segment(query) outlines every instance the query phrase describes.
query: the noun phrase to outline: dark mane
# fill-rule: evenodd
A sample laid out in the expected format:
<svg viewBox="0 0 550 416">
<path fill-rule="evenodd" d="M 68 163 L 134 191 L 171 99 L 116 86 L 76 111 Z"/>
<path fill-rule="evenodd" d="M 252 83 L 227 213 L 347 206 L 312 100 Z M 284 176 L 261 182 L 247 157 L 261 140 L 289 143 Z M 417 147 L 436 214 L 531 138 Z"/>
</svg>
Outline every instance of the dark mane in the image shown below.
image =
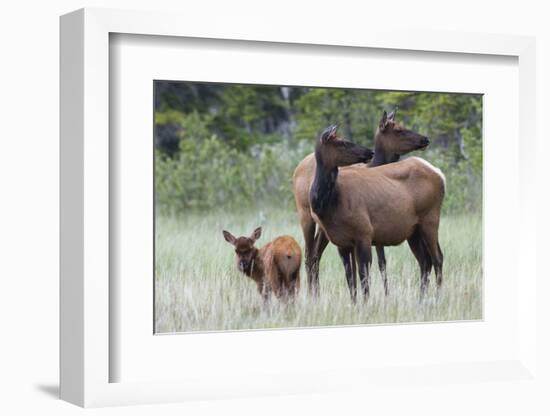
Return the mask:
<svg viewBox="0 0 550 416">
<path fill-rule="evenodd" d="M 310 193 L 311 207 L 315 214 L 321 218 L 325 217 L 328 212 L 334 209 L 338 202 L 338 195 L 336 187 L 336 183 L 338 175 L 338 169 L 337 167 L 327 170 L 324 166 L 319 153 L 317 149 L 315 153 L 317 167 Z"/>
</svg>

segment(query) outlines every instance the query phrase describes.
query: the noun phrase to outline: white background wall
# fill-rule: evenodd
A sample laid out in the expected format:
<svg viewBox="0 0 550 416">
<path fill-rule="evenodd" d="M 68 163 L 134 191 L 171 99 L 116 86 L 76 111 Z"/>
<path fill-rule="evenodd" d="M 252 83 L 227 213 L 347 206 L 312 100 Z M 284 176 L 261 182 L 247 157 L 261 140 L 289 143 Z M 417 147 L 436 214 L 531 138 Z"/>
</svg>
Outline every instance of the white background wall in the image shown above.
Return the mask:
<svg viewBox="0 0 550 416">
<path fill-rule="evenodd" d="M 78 408 L 56 400 L 58 380 L 58 63 L 58 16 L 81 7 L 103 7 L 176 10 L 187 12 L 190 19 L 203 19 L 206 26 L 212 14 L 232 15 L 245 14 L 255 19 L 280 21 L 282 31 L 289 24 L 320 24 L 333 31 L 332 22 L 344 21 L 350 25 L 365 26 L 391 20 L 407 27 L 430 27 L 441 30 L 537 35 L 538 117 L 538 133 L 545 136 L 545 119 L 550 107 L 545 95 L 550 93 L 550 32 L 545 2 L 460 0 L 450 2 L 415 0 L 305 2 L 280 0 L 267 2 L 223 1 L 114 0 L 110 1 L 90 0 L 86 2 L 62 0 L 40 1 L 4 1 L 0 10 L 0 138 L 2 145 L 0 149 L 0 319 L 2 332 L 0 346 L 0 414 L 41 413 L 70 414 L 80 412 Z M 320 396 L 273 398 L 95 410 L 101 414 L 148 414 L 153 411 L 162 414 L 273 414 L 305 412 L 323 414 L 368 413 L 412 413 L 407 398 L 416 395 L 414 387 L 381 397 L 370 397 L 367 390 L 361 397 L 343 392 Z M 447 394 L 446 407 L 434 406 L 433 397 L 426 397 L 426 409 L 415 409 L 426 414 L 542 414 L 549 411 L 536 405 L 535 399 L 541 392 L 515 392 L 513 387 L 504 384 L 494 386 L 489 393 L 480 394 L 468 386 L 457 386 L 455 396 L 440 392 L 435 384 L 433 395 Z M 543 235 L 549 230 L 545 215 L 548 211 L 548 173 L 544 164 L 549 147 L 547 142 L 532 155 L 539 165 L 538 183 L 541 188 L 539 246 L 544 243 Z M 548 282 L 537 288 L 542 293 L 548 293 Z M 540 333 L 548 347 L 548 330 Z M 503 149 L 503 157 L 516 149 Z M 548 365 L 548 359 L 543 357 L 543 365 Z"/>
</svg>

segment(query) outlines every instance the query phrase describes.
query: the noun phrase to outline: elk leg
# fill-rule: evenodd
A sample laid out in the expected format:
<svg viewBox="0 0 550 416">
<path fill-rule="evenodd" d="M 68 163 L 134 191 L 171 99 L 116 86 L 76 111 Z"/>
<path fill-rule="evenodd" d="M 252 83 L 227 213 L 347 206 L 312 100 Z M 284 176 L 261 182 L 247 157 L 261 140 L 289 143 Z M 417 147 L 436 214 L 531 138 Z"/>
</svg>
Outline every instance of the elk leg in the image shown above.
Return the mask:
<svg viewBox="0 0 550 416">
<path fill-rule="evenodd" d="M 438 240 L 438 234 L 437 227 L 433 225 L 422 228 L 422 239 L 425 246 L 428 252 L 435 271 L 436 276 L 436 280 L 438 291 L 441 287 L 442 283 L 442 278 L 443 256 Z"/>
<path fill-rule="evenodd" d="M 431 258 L 419 231 L 416 229 L 412 236 L 408 239 L 408 243 L 419 265 L 421 273 L 421 296 L 424 296 L 425 293 L 429 284 L 429 276 L 432 266 Z"/>
<path fill-rule="evenodd" d="M 265 306 L 267 303 L 269 299 L 269 291 L 266 284 L 262 281 L 263 282 L 258 282 L 257 285 L 258 290 L 263 300 Z"/>
<path fill-rule="evenodd" d="M 308 285 L 308 290 L 310 294 L 314 294 L 314 290 L 312 277 L 313 257 L 315 238 L 315 231 L 316 225 L 310 215 L 306 218 L 301 218 L 301 226 L 304 237 L 305 247 L 305 265 L 307 277 Z"/>
<path fill-rule="evenodd" d="M 297 272 L 291 273 L 285 281 L 285 294 L 289 299 L 292 303 L 293 302 L 298 292 L 299 288 L 299 270 L 295 271 Z"/>
<path fill-rule="evenodd" d="M 343 263 L 345 271 L 347 283 L 349 289 L 352 302 L 355 303 L 356 299 L 357 291 L 355 270 L 354 259 L 351 253 L 351 250 L 342 248 L 338 248 L 338 251 Z"/>
<path fill-rule="evenodd" d="M 370 270 L 372 259 L 371 247 L 370 243 L 357 243 L 355 250 L 355 254 L 358 265 L 359 277 L 360 278 L 364 301 L 367 302 L 370 294 Z"/>
<path fill-rule="evenodd" d="M 357 271 L 357 263 L 355 253 L 353 249 L 351 250 L 350 251 L 351 262 L 352 270 L 352 281 L 354 282 L 355 294 L 356 294 Z"/>
<path fill-rule="evenodd" d="M 293 290 L 294 295 L 298 295 L 298 293 L 300 290 L 300 268 L 298 268 L 292 277 L 292 279 L 294 291 Z"/>
<path fill-rule="evenodd" d="M 313 248 L 312 258 L 311 277 L 311 284 L 313 289 L 312 293 L 316 296 L 320 295 L 319 294 L 319 271 L 320 261 L 323 253 L 327 246 L 329 241 L 324 232 L 320 229 L 316 232 Z"/>
<path fill-rule="evenodd" d="M 279 272 L 275 272 L 272 276 L 271 286 L 274 293 L 277 298 L 284 301 L 286 296 L 286 289 L 283 275 Z"/>
<path fill-rule="evenodd" d="M 440 261 L 439 272 L 438 274 L 437 270 L 436 268 L 436 273 L 437 287 L 440 288 L 442 284 L 442 278 L 443 278 L 442 274 L 443 258 L 443 254 L 440 246 L 439 241 L 437 243 L 437 247 Z"/>
<path fill-rule="evenodd" d="M 388 296 L 389 291 L 388 290 L 388 286 L 386 270 L 386 262 L 385 255 L 384 246 L 380 245 L 376 245 L 376 249 L 380 273 L 383 280 L 384 290 L 385 296 Z"/>
</svg>

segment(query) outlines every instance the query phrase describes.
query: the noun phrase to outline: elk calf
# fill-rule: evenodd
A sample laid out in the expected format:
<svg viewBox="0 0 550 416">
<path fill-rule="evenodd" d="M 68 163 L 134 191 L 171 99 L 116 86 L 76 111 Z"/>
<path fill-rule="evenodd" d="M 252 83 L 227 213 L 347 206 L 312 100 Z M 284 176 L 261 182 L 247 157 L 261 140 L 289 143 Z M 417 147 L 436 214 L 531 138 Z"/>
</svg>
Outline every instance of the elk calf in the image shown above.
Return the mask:
<svg viewBox="0 0 550 416">
<path fill-rule="evenodd" d="M 279 236 L 259 249 L 255 247 L 255 243 L 261 236 L 261 227 L 257 227 L 250 237 L 242 236 L 237 238 L 227 231 L 223 231 L 224 239 L 235 247 L 237 269 L 256 282 L 258 289 L 264 300 L 268 299 L 270 293 L 273 292 L 280 300 L 293 299 L 299 289 L 300 279 L 301 249 L 295 239 L 289 236 Z"/>
</svg>

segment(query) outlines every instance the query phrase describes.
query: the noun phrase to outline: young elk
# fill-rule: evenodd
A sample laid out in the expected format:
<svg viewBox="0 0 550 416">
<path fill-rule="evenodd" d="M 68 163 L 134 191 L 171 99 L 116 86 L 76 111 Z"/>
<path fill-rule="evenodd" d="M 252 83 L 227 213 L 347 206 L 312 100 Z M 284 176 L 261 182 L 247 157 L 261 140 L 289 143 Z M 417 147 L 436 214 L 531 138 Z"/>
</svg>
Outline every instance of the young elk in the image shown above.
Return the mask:
<svg viewBox="0 0 550 416">
<path fill-rule="evenodd" d="M 242 236 L 237 238 L 227 231 L 223 231 L 224 239 L 235 247 L 237 269 L 256 282 L 259 292 L 266 302 L 272 291 L 279 300 L 293 299 L 298 292 L 300 283 L 301 248 L 295 239 L 289 236 L 279 236 L 259 249 L 255 247 L 255 243 L 261 236 L 261 227 L 257 227 L 250 237 Z"/>
<path fill-rule="evenodd" d="M 319 264 L 323 253 L 329 241 L 322 230 L 317 227 L 311 214 L 309 193 L 315 173 L 316 165 L 315 154 L 311 153 L 302 160 L 296 168 L 293 176 L 294 194 L 301 227 L 303 232 L 305 243 L 305 260 L 309 292 L 318 295 L 319 285 Z M 410 130 L 405 129 L 395 121 L 396 110 L 388 114 L 384 111 L 375 135 L 375 145 L 373 159 L 368 163 L 367 167 L 375 167 L 398 161 L 400 157 L 412 151 L 426 148 L 429 143 L 428 138 Z M 388 292 L 384 246 L 376 245 L 379 269 L 383 280 L 386 296 Z"/>
<path fill-rule="evenodd" d="M 315 175 L 310 194 L 310 203 L 313 218 L 331 242 L 336 245 L 344 265 L 347 280 L 352 300 L 356 300 L 356 272 L 358 268 L 364 299 L 368 299 L 370 282 L 371 246 L 394 246 L 407 240 L 419 264 L 421 271 L 421 294 L 425 293 L 428 283 L 428 275 L 433 265 L 435 269 L 438 289 L 442 282 L 442 271 L 443 257 L 438 240 L 440 211 L 445 189 L 445 179 L 441 171 L 422 159 L 414 157 L 372 169 L 361 167 L 338 168 L 363 161 L 353 152 L 351 143 L 336 136 L 336 127 L 331 126 L 322 133 L 315 151 L 316 166 Z"/>
</svg>

